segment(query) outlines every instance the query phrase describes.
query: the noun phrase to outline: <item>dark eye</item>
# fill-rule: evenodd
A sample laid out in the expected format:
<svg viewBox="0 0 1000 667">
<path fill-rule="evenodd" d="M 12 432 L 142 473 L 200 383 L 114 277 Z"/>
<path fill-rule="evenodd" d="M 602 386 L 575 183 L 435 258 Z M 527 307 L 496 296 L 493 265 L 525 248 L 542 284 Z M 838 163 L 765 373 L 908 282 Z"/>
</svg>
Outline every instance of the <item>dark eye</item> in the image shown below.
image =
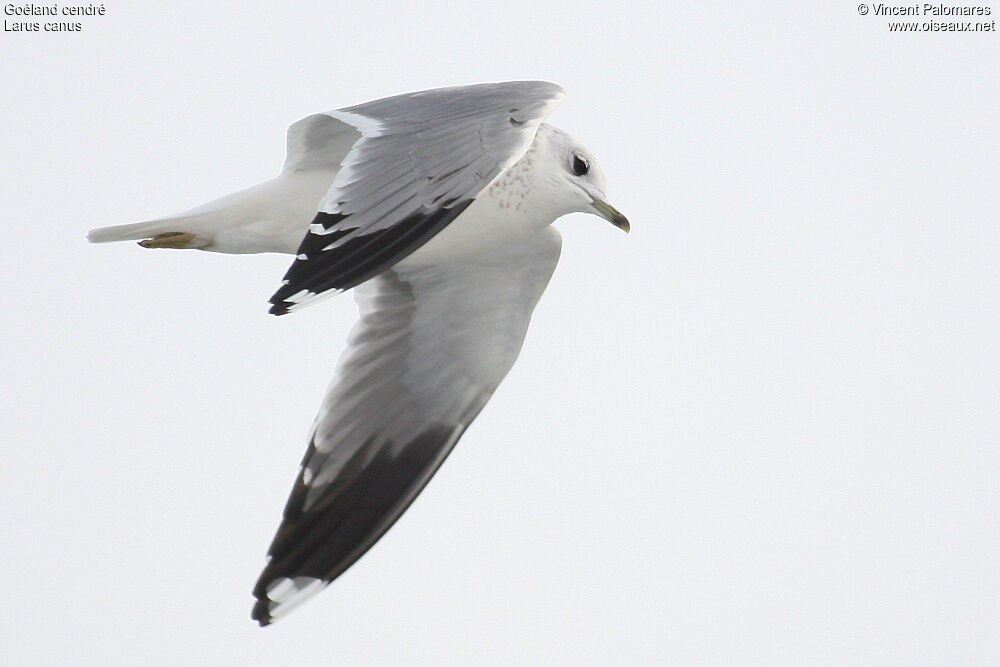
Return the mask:
<svg viewBox="0 0 1000 667">
<path fill-rule="evenodd" d="M 574 174 L 578 176 L 582 176 L 587 174 L 589 170 L 589 163 L 583 158 L 575 154 L 572 167 Z"/>
</svg>

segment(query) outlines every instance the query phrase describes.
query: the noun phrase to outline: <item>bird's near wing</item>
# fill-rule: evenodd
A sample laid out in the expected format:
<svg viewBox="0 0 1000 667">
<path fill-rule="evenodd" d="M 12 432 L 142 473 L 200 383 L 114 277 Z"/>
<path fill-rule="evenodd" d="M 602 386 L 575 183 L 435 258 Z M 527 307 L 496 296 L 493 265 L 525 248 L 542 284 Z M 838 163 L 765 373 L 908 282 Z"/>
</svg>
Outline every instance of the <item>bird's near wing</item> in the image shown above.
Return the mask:
<svg viewBox="0 0 1000 667">
<path fill-rule="evenodd" d="M 342 130 L 346 123 L 361 133 L 343 163 L 278 290 L 271 298 L 271 312 L 280 315 L 310 302 L 329 290 L 347 290 L 382 272 L 421 246 L 458 216 L 500 173 L 517 162 L 530 146 L 540 123 L 553 111 L 564 95 L 556 84 L 529 81 L 462 86 L 401 95 L 309 117 L 290 128 L 287 169 L 329 163 L 331 156 L 343 155 L 343 142 L 353 135 Z"/>
<path fill-rule="evenodd" d="M 521 244 L 507 247 L 500 256 L 479 257 L 437 266 L 418 266 L 406 262 L 386 271 L 356 290 L 361 314 L 312 429 L 311 440 L 279 528 L 269 551 L 269 560 L 256 585 L 253 618 L 265 625 L 340 575 L 378 540 L 420 492 L 512 365 L 519 352 L 532 311 L 557 263 L 560 245 L 558 233 L 550 227 Z"/>
</svg>

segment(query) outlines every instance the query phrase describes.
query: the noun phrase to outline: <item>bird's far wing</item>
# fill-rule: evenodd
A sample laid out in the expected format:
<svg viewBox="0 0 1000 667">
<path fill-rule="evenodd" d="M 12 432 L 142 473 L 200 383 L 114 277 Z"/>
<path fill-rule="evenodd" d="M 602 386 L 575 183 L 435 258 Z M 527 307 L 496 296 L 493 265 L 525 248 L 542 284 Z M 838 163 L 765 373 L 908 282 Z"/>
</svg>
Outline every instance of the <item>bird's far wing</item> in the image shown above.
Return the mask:
<svg viewBox="0 0 1000 667">
<path fill-rule="evenodd" d="M 550 227 L 522 248 L 508 248 L 505 256 L 441 266 L 396 266 L 361 286 L 356 292 L 361 316 L 315 421 L 301 470 L 285 508 L 283 520 L 271 545 L 268 562 L 255 587 L 253 617 L 264 626 L 340 575 L 381 537 L 420 492 L 510 368 L 519 353 L 532 310 L 550 278 L 559 256 L 559 234 Z"/>
<path fill-rule="evenodd" d="M 322 169 L 339 169 L 344 160 L 356 142 L 361 138 L 361 134 L 355 126 L 324 113 L 317 113 L 298 121 L 288 128 L 286 142 L 286 160 L 282 171 Z"/>
<path fill-rule="evenodd" d="M 362 135 L 351 148 L 280 287 L 271 298 L 271 312 L 280 315 L 307 304 L 326 291 L 349 289 L 382 272 L 421 246 L 465 210 L 475 197 L 528 150 L 539 125 L 564 97 L 561 88 L 548 82 L 508 82 L 447 88 L 401 95 L 319 115 L 353 126 Z M 311 156 L 312 150 L 292 151 L 291 135 L 309 137 L 314 130 L 320 139 L 303 143 L 328 147 L 343 135 L 313 115 L 290 129 L 289 161 L 293 154 Z"/>
</svg>

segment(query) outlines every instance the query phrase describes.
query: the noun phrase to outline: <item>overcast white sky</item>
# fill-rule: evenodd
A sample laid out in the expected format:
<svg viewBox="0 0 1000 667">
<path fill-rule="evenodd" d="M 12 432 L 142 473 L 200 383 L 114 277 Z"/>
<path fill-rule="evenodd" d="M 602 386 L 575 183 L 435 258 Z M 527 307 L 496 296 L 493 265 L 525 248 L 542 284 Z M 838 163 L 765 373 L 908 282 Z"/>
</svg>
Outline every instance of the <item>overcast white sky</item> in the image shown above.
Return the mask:
<svg viewBox="0 0 1000 667">
<path fill-rule="evenodd" d="M 4 33 L 0 42 L 2 347 L 0 495 L 4 583 L 0 619 L 0 662 L 7 664 L 508 664 L 995 664 L 1000 661 L 1000 350 L 1000 151 L 999 34 L 889 33 L 886 17 L 860 16 L 857 2 L 437 2 L 432 13 L 416 3 L 111 2 L 77 34 Z M 424 493 L 383 540 L 336 583 L 267 630 L 249 620 L 250 594 L 297 469 L 308 429 L 356 311 L 347 296 L 281 319 L 265 314 L 288 258 L 144 250 L 132 244 L 89 246 L 87 229 L 170 214 L 270 177 L 282 164 L 285 127 L 305 115 L 404 91 L 447 85 L 524 78 L 552 80 L 569 93 L 550 121 L 588 145 L 604 164 L 610 201 L 632 219 L 629 237 L 592 215 L 563 218 L 564 254 L 514 370 Z"/>
</svg>

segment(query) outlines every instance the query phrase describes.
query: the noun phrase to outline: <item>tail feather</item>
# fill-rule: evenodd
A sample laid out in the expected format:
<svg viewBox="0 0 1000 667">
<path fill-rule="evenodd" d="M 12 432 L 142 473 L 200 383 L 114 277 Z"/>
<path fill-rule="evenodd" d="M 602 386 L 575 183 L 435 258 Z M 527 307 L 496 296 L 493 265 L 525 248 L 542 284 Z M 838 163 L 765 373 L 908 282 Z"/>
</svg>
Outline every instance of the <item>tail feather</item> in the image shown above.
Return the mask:
<svg viewBox="0 0 1000 667">
<path fill-rule="evenodd" d="M 160 234 L 175 232 L 184 232 L 184 216 L 176 218 L 167 218 L 135 223 L 96 228 L 91 230 L 87 236 L 89 243 L 103 243 L 120 241 L 149 239 Z"/>
<path fill-rule="evenodd" d="M 261 204 L 261 194 L 273 180 L 254 187 L 239 191 L 174 215 L 142 222 L 97 228 L 88 232 L 88 240 L 92 243 L 152 239 L 161 235 L 183 234 L 198 240 L 192 245 L 169 247 L 205 247 L 211 245 L 218 234 L 251 221 L 253 209 Z"/>
<path fill-rule="evenodd" d="M 269 252 L 295 253 L 336 173 L 332 170 L 285 172 L 273 179 L 173 216 L 137 223 L 97 228 L 89 231 L 88 240 L 93 243 L 154 239 L 147 247 L 198 248 L 223 253 L 246 253 Z M 167 239 L 155 239 L 166 234 Z"/>
</svg>

